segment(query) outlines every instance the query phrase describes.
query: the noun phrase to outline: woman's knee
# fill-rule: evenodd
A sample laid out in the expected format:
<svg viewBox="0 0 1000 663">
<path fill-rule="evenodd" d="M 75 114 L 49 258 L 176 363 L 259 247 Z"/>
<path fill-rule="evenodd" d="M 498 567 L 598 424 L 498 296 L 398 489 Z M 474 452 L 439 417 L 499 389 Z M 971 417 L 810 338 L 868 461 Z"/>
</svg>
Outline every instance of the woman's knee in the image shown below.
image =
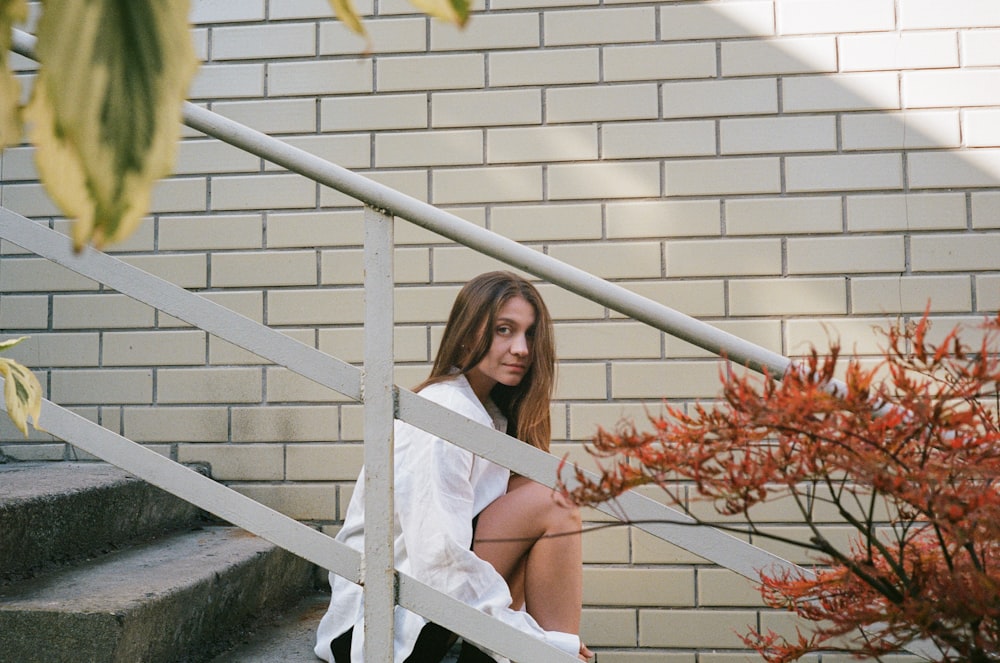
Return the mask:
<svg viewBox="0 0 1000 663">
<path fill-rule="evenodd" d="M 561 531 L 571 531 L 580 527 L 581 523 L 580 508 L 560 493 L 544 485 L 531 481 L 518 486 L 517 490 L 523 491 L 522 496 L 528 500 L 536 517 L 547 523 L 549 530 L 559 527 Z"/>
</svg>

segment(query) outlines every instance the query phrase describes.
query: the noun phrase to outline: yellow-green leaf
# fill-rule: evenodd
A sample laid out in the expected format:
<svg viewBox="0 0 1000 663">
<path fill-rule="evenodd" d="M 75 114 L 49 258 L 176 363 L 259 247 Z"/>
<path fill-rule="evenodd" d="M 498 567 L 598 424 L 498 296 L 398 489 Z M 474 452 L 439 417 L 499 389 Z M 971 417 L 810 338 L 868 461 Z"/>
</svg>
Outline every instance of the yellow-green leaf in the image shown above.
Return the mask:
<svg viewBox="0 0 1000 663">
<path fill-rule="evenodd" d="M 463 27 L 469 18 L 469 4 L 468 0 L 410 0 L 412 4 L 420 10 L 431 16 Z"/>
<path fill-rule="evenodd" d="M 188 20 L 189 0 L 46 0 L 38 27 L 36 54 L 41 65 L 27 113 L 36 150 L 36 163 L 47 190 L 65 214 L 75 220 L 72 235 L 77 251 L 90 241 L 99 246 L 127 238 L 147 212 L 153 184 L 171 171 L 180 129 L 181 106 L 196 65 Z"/>
<path fill-rule="evenodd" d="M 9 54 L 12 43 L 12 31 L 13 25 L 24 21 L 27 16 L 27 0 L 0 0 L 0 149 L 8 145 L 16 144 L 21 141 L 20 94 L 20 85 L 10 69 Z"/>
<path fill-rule="evenodd" d="M 0 352 L 6 351 L 29 337 L 25 336 L 22 336 L 16 338 L 8 339 L 0 342 Z"/>
<path fill-rule="evenodd" d="M 367 33 L 353 4 L 352 0 L 329 0 L 331 6 L 337 18 L 348 28 L 353 32 L 359 35 L 367 37 Z"/>
<path fill-rule="evenodd" d="M 42 392 L 41 385 L 35 376 L 30 370 L 18 363 L 8 358 L 0 357 L 0 374 L 4 379 L 4 398 L 8 416 L 18 429 L 27 437 L 28 433 L 27 421 L 30 416 L 37 429 L 41 410 Z"/>
</svg>

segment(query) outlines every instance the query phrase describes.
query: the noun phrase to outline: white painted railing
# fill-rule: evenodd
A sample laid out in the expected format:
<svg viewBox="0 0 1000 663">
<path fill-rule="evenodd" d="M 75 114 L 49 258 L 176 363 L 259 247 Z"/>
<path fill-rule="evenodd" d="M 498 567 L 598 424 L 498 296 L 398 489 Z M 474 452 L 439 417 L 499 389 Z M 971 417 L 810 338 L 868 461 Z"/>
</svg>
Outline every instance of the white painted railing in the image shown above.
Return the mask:
<svg viewBox="0 0 1000 663">
<path fill-rule="evenodd" d="M 370 660 L 392 660 L 394 605 L 398 604 L 511 659 L 522 661 L 572 661 L 576 659 L 394 570 L 392 548 L 393 417 L 438 435 L 544 485 L 555 486 L 559 460 L 511 437 L 482 426 L 392 384 L 393 290 L 392 257 L 394 218 L 404 219 L 645 323 L 742 364 L 780 376 L 788 366 L 788 359 L 428 205 L 254 130 L 188 103 L 184 109 L 184 122 L 191 127 L 356 198 L 365 205 L 365 341 L 364 371 L 92 248 L 74 255 L 65 236 L 0 207 L 0 237 L 260 356 L 364 404 L 364 459 L 366 470 L 366 541 L 363 555 L 306 526 L 46 400 L 41 414 L 46 430 L 69 443 L 365 588 L 365 648 Z M 636 493 L 628 493 L 603 511 L 618 517 L 623 513 L 640 529 L 753 580 L 761 569 L 794 568 L 790 563 L 719 530 L 693 524 L 692 518 Z M 33 36 L 15 30 L 14 51 L 33 58 Z"/>
</svg>

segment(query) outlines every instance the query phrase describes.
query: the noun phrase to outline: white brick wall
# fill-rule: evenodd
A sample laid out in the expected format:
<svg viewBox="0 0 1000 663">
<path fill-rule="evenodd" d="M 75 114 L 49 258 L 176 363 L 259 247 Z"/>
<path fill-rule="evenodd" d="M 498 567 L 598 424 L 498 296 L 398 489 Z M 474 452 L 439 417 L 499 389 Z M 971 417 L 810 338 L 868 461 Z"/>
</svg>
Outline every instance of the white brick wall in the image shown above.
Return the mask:
<svg viewBox="0 0 1000 663">
<path fill-rule="evenodd" d="M 193 41 L 204 62 L 189 92 L 192 100 L 467 219 L 777 352 L 799 355 L 835 334 L 849 351 L 877 352 L 871 325 L 921 313 L 929 303 L 939 327 L 996 313 L 1000 300 L 1000 3 L 978 0 L 721 0 L 715 2 L 522 0 L 479 2 L 466 32 L 428 19 L 403 0 L 357 3 L 372 37 L 372 50 L 331 18 L 327 0 L 192 0 Z M 0 247 L 0 330 L 33 337 L 12 353 L 37 371 L 48 394 L 87 417 L 182 461 L 209 461 L 216 477 L 287 513 L 335 529 L 361 460 L 361 408 L 228 343 L 4 243 Z M 350 362 L 362 361 L 362 216 L 355 200 L 186 129 L 174 175 L 156 187 L 151 214 L 133 238 L 112 250 L 126 260 Z M 729 663 L 747 657 L 733 631 L 758 620 L 759 601 L 749 586 L 683 551 L 624 526 L 587 535 L 585 638 L 605 662 Z M 718 364 L 709 353 L 544 283 L 540 287 L 555 317 L 562 362 L 553 419 L 556 452 L 583 459 L 580 443 L 623 416 L 641 418 L 664 397 L 681 404 L 716 394 Z M 462 280 L 499 264 L 399 220 L 395 234 L 397 379 L 409 387 L 425 376 L 451 302 Z M 68 226 L 36 181 L 32 148 L 15 146 L 0 156 L 0 204 L 65 232 Z M 57 459 L 76 453 L 45 434 L 33 433 L 27 443 L 8 425 L 0 426 L 0 450 L 15 457 Z M 778 503 L 768 516 L 789 535 L 798 531 L 794 514 Z M 30 83 L 35 66 L 15 57 L 21 80 Z M 764 611 L 760 623 L 788 630 L 781 617 Z"/>
</svg>

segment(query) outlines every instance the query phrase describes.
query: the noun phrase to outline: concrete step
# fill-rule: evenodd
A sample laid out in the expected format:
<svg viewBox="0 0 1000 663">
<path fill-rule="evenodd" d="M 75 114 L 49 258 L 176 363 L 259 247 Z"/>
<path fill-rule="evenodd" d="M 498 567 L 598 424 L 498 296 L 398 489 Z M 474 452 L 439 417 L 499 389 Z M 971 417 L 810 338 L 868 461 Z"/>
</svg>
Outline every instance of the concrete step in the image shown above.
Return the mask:
<svg viewBox="0 0 1000 663">
<path fill-rule="evenodd" d="M 331 594 L 327 591 L 317 590 L 307 595 L 296 605 L 286 610 L 276 619 L 261 625 L 240 642 L 224 653 L 212 659 L 210 663 L 316 663 L 317 659 L 313 651 L 317 627 L 329 604 Z M 439 663 L 457 663 L 461 650 L 461 641 L 457 641 Z"/>
<path fill-rule="evenodd" d="M 107 551 L 136 540 L 145 540 L 174 529 L 190 527 L 199 521 L 201 513 L 197 508 L 108 464 L 93 462 L 58 462 L 40 463 L 18 462 L 0 465 L 0 583 L 26 577 L 53 564 L 69 562 Z"/>
<path fill-rule="evenodd" d="M 50 663 L 90 661 L 105 663 L 169 663 L 205 661 L 232 645 L 247 625 L 293 603 L 312 588 L 315 577 L 313 565 L 239 529 L 230 527 L 210 527 L 173 534 L 157 541 L 114 552 L 81 564 L 0 587 L 0 663 Z"/>
<path fill-rule="evenodd" d="M 295 605 L 284 611 L 278 618 L 261 624 L 228 651 L 212 659 L 211 663 L 316 663 L 317 659 L 313 652 L 317 626 L 328 606 L 330 599 L 330 593 L 317 590 L 307 595 Z"/>
</svg>

